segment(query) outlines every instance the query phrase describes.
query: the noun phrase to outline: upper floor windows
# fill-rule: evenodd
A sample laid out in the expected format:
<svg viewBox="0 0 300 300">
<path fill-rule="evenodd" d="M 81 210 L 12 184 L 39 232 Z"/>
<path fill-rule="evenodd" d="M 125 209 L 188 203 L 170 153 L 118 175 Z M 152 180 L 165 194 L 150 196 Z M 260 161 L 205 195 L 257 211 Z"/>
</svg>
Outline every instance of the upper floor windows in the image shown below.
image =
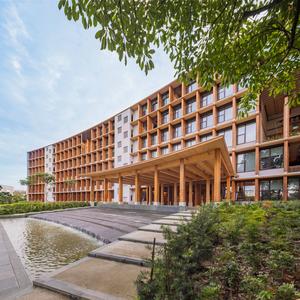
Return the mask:
<svg viewBox="0 0 300 300">
<path fill-rule="evenodd" d="M 162 147 L 161 150 L 161 154 L 164 155 L 169 153 L 169 150 L 167 146 L 166 147 Z"/>
<path fill-rule="evenodd" d="M 191 119 L 186 121 L 186 134 L 188 134 L 192 133 L 196 131 L 196 119 L 194 118 Z"/>
<path fill-rule="evenodd" d="M 168 110 L 164 111 L 163 111 L 161 115 L 161 123 L 164 124 L 169 122 L 169 114 Z"/>
<path fill-rule="evenodd" d="M 192 113 L 192 112 L 196 111 L 196 99 L 194 98 L 192 99 L 190 99 L 186 101 L 186 114 Z"/>
<path fill-rule="evenodd" d="M 196 90 L 198 86 L 197 87 L 197 82 L 195 81 L 191 81 L 187 87 L 187 93 L 191 93 L 192 91 Z"/>
<path fill-rule="evenodd" d="M 157 150 L 153 150 L 152 152 L 151 150 L 151 156 L 152 158 L 156 158 L 157 156 Z"/>
<path fill-rule="evenodd" d="M 122 119 L 122 115 L 120 115 L 122 114 L 118 115 L 118 121 L 119 123 Z"/>
<path fill-rule="evenodd" d="M 232 129 L 230 128 L 231 129 L 222 130 L 218 132 L 218 136 L 224 136 L 224 139 L 226 143 L 227 147 L 232 147 Z"/>
<path fill-rule="evenodd" d="M 279 147 L 277 147 L 265 149 L 260 150 L 260 169 L 262 170 L 267 169 L 282 168 L 283 166 L 283 147 L 281 146 Z"/>
<path fill-rule="evenodd" d="M 172 149 L 174 151 L 182 150 L 181 149 L 181 143 L 175 143 L 177 144 L 173 144 Z"/>
<path fill-rule="evenodd" d="M 182 131 L 181 124 L 177 124 L 179 125 L 175 125 L 173 128 L 173 138 L 177 138 L 181 136 L 182 136 Z"/>
<path fill-rule="evenodd" d="M 141 160 L 144 161 L 147 159 L 147 153 L 142 153 L 141 156 Z"/>
<path fill-rule="evenodd" d="M 218 114 L 218 123 L 222 123 L 228 121 L 232 119 L 232 106 L 230 105 L 228 106 L 224 106 L 220 108 L 219 107 Z"/>
<path fill-rule="evenodd" d="M 181 109 L 181 104 L 178 105 L 173 108 L 173 111 L 174 119 L 180 118 L 182 116 Z"/>
<path fill-rule="evenodd" d="M 145 104 L 141 106 L 141 112 L 142 116 L 146 115 L 147 113 L 147 104 Z"/>
<path fill-rule="evenodd" d="M 157 134 L 152 134 L 151 137 L 151 145 L 156 145 L 158 140 L 157 139 Z"/>
<path fill-rule="evenodd" d="M 202 93 L 200 97 L 200 103 L 201 107 L 204 107 L 210 105 L 213 101 L 213 97 L 212 92 L 204 92 L 206 93 Z"/>
<path fill-rule="evenodd" d="M 128 153 L 128 146 L 124 146 L 126 147 L 123 147 L 123 153 Z"/>
<path fill-rule="evenodd" d="M 119 149 L 120 148 L 122 147 L 122 142 L 120 141 L 119 140 L 117 145 Z"/>
<path fill-rule="evenodd" d="M 143 137 L 141 140 L 141 146 L 142 148 L 146 148 L 147 146 L 147 137 Z"/>
<path fill-rule="evenodd" d="M 161 142 L 165 142 L 168 141 L 169 137 L 169 134 L 168 129 L 164 129 L 166 130 L 162 130 L 161 133 Z"/>
<path fill-rule="evenodd" d="M 201 135 L 200 138 L 200 142 L 203 142 L 208 140 L 212 138 L 212 134 L 210 133 L 211 134 Z"/>
<path fill-rule="evenodd" d="M 226 86 L 223 86 L 219 85 L 218 88 L 218 98 L 219 100 L 224 98 L 228 97 L 233 94 L 233 86 L 231 85 L 224 87 Z"/>
<path fill-rule="evenodd" d="M 151 111 L 153 111 L 157 110 L 158 106 L 158 103 L 156 99 L 154 100 L 152 100 L 151 103 Z"/>
<path fill-rule="evenodd" d="M 123 122 L 124 124 L 128 122 L 128 116 L 125 116 L 123 120 Z"/>
<path fill-rule="evenodd" d="M 213 126 L 213 114 L 211 113 L 205 113 L 207 114 L 203 114 L 200 120 L 200 125 L 201 129 L 208 128 Z"/>
<path fill-rule="evenodd" d="M 237 144 L 243 144 L 251 142 L 254 142 L 256 139 L 256 123 L 254 122 L 250 122 L 252 123 L 246 123 L 238 126 L 237 131 Z"/>
<path fill-rule="evenodd" d="M 126 131 L 123 133 L 123 137 L 126 138 L 128 137 L 128 131 Z"/>
<path fill-rule="evenodd" d="M 118 128 L 117 130 L 118 132 L 119 135 L 122 131 L 122 127 L 121 126 L 119 127 Z"/>
<path fill-rule="evenodd" d="M 254 151 L 250 151 L 252 152 L 241 153 L 237 155 L 237 171 L 238 173 L 247 172 L 251 172 L 255 170 L 255 153 Z"/>
<path fill-rule="evenodd" d="M 164 106 L 168 104 L 170 102 L 169 95 L 170 94 L 166 93 L 162 95 L 162 106 Z"/>
<path fill-rule="evenodd" d="M 196 139 L 195 138 L 187 140 L 185 145 L 187 146 L 185 147 L 190 147 L 196 144 Z"/>
</svg>

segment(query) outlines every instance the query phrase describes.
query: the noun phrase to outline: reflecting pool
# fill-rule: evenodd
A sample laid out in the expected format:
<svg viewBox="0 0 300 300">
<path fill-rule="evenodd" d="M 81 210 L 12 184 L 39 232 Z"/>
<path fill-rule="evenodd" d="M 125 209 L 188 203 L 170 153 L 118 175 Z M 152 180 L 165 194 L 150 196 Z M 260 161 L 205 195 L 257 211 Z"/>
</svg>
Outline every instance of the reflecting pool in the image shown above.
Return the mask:
<svg viewBox="0 0 300 300">
<path fill-rule="evenodd" d="M 6 219 L 1 221 L 13 245 L 25 268 L 29 276 L 34 279 L 46 273 L 73 262 L 87 255 L 91 251 L 101 246 L 102 243 L 91 237 L 85 234 L 67 227 L 53 223 L 29 218 L 17 218 L 13 219 Z"/>
</svg>

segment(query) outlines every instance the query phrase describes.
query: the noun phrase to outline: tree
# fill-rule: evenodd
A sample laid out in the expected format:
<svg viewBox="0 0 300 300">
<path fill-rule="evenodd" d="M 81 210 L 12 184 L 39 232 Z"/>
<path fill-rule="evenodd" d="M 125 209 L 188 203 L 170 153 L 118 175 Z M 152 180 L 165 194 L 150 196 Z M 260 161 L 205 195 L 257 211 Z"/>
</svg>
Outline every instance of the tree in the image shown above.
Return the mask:
<svg viewBox="0 0 300 300">
<path fill-rule="evenodd" d="M 221 83 L 227 85 L 234 82 L 239 82 L 244 86 L 248 86 L 248 92 L 242 103 L 242 109 L 249 110 L 253 106 L 258 94 L 265 88 L 269 88 L 271 95 L 285 94 L 289 96 L 291 106 L 300 105 L 300 97 L 296 87 L 295 77 L 300 65 L 300 29 L 299 25 L 300 0 L 265 0 L 259 1 L 245 0 L 217 0 L 213 1 L 205 0 L 155 0 L 144 1 L 128 0 L 97 1 L 81 0 L 59 0 L 58 7 L 63 10 L 69 20 L 80 21 L 85 29 L 96 27 L 95 38 L 99 40 L 102 49 L 107 49 L 118 54 L 120 61 L 126 62 L 132 57 L 145 73 L 154 68 L 153 56 L 157 47 L 162 47 L 174 65 L 176 77 L 186 82 L 196 77 L 200 84 L 208 88 L 215 82 L 217 73 Z"/>
</svg>

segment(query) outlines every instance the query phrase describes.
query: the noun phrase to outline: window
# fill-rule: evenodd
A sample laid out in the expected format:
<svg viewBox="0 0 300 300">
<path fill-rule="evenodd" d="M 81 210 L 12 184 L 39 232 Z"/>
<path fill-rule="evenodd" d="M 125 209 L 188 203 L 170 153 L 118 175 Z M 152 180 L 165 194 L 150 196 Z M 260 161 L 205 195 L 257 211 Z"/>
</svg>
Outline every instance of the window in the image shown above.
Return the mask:
<svg viewBox="0 0 300 300">
<path fill-rule="evenodd" d="M 176 105 L 178 106 L 175 106 L 173 110 L 174 118 L 175 119 L 180 118 L 182 114 L 181 113 L 181 105 Z"/>
<path fill-rule="evenodd" d="M 123 137 L 126 138 L 128 137 L 128 131 L 126 131 L 123 133 Z"/>
<path fill-rule="evenodd" d="M 143 161 L 147 159 L 147 154 L 146 153 L 142 153 L 141 156 L 141 160 Z"/>
<path fill-rule="evenodd" d="M 212 138 L 212 134 L 208 134 L 200 136 L 200 142 L 203 142 L 208 140 Z"/>
<path fill-rule="evenodd" d="M 264 180 L 260 181 L 260 196 L 261 200 L 282 200 L 282 191 L 283 187 L 282 186 L 282 180 L 280 179 L 274 179 L 272 180 Z"/>
<path fill-rule="evenodd" d="M 119 123 L 122 119 L 122 115 L 118 115 L 118 121 Z"/>
<path fill-rule="evenodd" d="M 157 134 L 152 134 L 151 137 L 151 145 L 156 145 L 157 143 Z"/>
<path fill-rule="evenodd" d="M 200 99 L 200 103 L 201 107 L 203 107 L 207 106 L 212 103 L 212 92 L 204 92 L 206 93 L 202 93 Z"/>
<path fill-rule="evenodd" d="M 146 148 L 147 146 L 147 138 L 145 137 L 143 138 L 142 138 L 141 142 L 141 146 L 142 148 Z"/>
<path fill-rule="evenodd" d="M 179 125 L 176 125 L 172 128 L 174 129 L 173 132 L 173 138 L 177 138 L 181 136 L 182 135 L 181 124 L 177 124 Z"/>
<path fill-rule="evenodd" d="M 117 160 L 119 161 L 117 162 L 121 162 L 122 158 L 121 156 L 118 156 Z"/>
<path fill-rule="evenodd" d="M 193 99 L 187 100 L 186 103 L 186 114 L 192 113 L 192 112 L 196 111 L 196 100 L 194 97 Z"/>
<path fill-rule="evenodd" d="M 186 141 L 186 147 L 190 147 L 196 144 L 196 139 L 194 138 L 195 139 L 190 139 Z"/>
<path fill-rule="evenodd" d="M 128 116 L 125 116 L 124 119 L 123 124 L 124 122 L 124 124 L 128 122 Z"/>
<path fill-rule="evenodd" d="M 288 180 L 288 200 L 295 200 L 300 199 L 300 177 L 289 177 Z"/>
<path fill-rule="evenodd" d="M 276 147 L 267 149 L 264 149 L 260 150 L 260 170 L 270 169 L 281 168 L 283 167 L 283 148 L 281 145 L 280 147 Z"/>
<path fill-rule="evenodd" d="M 166 130 L 162 130 L 161 133 L 161 140 L 162 142 L 166 142 L 169 138 L 169 134 L 168 129 L 164 129 Z"/>
<path fill-rule="evenodd" d="M 201 118 L 200 116 L 200 127 L 201 129 L 208 128 L 213 126 L 213 114 L 211 113 L 206 113 L 208 114 L 203 114 Z"/>
<path fill-rule="evenodd" d="M 186 134 L 188 134 L 192 133 L 196 131 L 196 119 L 194 118 L 191 119 L 186 121 Z"/>
<path fill-rule="evenodd" d="M 162 95 L 162 106 L 163 106 L 167 105 L 170 101 L 169 102 L 169 97 L 168 93 L 166 93 Z"/>
<path fill-rule="evenodd" d="M 256 139 L 256 123 L 254 122 L 249 123 L 243 124 L 238 126 L 237 135 L 237 143 L 239 144 L 243 144 L 255 141 Z"/>
<path fill-rule="evenodd" d="M 191 81 L 187 87 L 187 93 L 190 93 L 196 89 L 197 89 L 197 85 L 196 81 Z"/>
<path fill-rule="evenodd" d="M 151 103 L 151 111 L 156 111 L 158 107 L 156 98 L 155 100 L 152 100 Z"/>
<path fill-rule="evenodd" d="M 168 151 L 168 147 L 165 147 L 161 148 L 161 154 L 163 155 L 168 154 L 169 150 Z"/>
<path fill-rule="evenodd" d="M 118 127 L 118 133 L 119 135 L 122 131 L 122 127 Z"/>
<path fill-rule="evenodd" d="M 156 158 L 157 156 L 157 150 L 153 150 L 152 152 L 151 150 L 151 156 L 152 158 Z"/>
<path fill-rule="evenodd" d="M 118 144 L 118 148 L 121 148 L 122 146 L 122 142 L 120 141 L 119 140 L 117 146 Z"/>
<path fill-rule="evenodd" d="M 173 144 L 172 148 L 174 152 L 175 151 L 181 150 L 181 143 L 175 143 L 177 144 Z"/>
<path fill-rule="evenodd" d="M 245 182 L 237 182 L 237 191 L 236 200 L 239 201 L 254 201 L 255 199 L 255 183 L 251 181 L 247 181 Z"/>
<path fill-rule="evenodd" d="M 222 130 L 218 132 L 218 136 L 222 136 L 223 134 L 227 147 L 232 147 L 232 132 L 231 127 L 230 129 Z"/>
<path fill-rule="evenodd" d="M 218 111 L 218 123 L 222 123 L 228 121 L 232 119 L 232 107 L 231 105 L 229 106 L 225 106 L 221 107 Z"/>
<path fill-rule="evenodd" d="M 240 173 L 247 172 L 251 172 L 255 170 L 255 153 L 254 151 L 252 152 L 241 153 L 237 155 L 237 172 Z"/>
<path fill-rule="evenodd" d="M 169 121 L 169 114 L 168 110 L 163 112 L 162 111 L 161 120 L 162 124 L 168 123 Z"/>
<path fill-rule="evenodd" d="M 146 115 L 147 113 L 147 104 L 143 105 L 141 107 L 142 116 Z"/>
<path fill-rule="evenodd" d="M 123 147 L 123 153 L 128 153 L 128 146 L 124 146 L 126 147 Z"/>
<path fill-rule="evenodd" d="M 239 115 L 242 111 L 241 104 L 241 100 L 238 100 L 237 105 L 237 113 L 238 117 Z M 248 112 L 249 115 L 256 112 L 256 103 L 253 103 L 253 105 L 251 105 L 250 110 Z M 252 104 L 251 102 L 250 104 Z"/>
<path fill-rule="evenodd" d="M 232 85 L 230 85 L 226 87 L 220 85 L 219 87 L 218 85 L 218 98 L 219 100 L 224 98 L 228 97 L 233 94 L 233 92 Z"/>
</svg>

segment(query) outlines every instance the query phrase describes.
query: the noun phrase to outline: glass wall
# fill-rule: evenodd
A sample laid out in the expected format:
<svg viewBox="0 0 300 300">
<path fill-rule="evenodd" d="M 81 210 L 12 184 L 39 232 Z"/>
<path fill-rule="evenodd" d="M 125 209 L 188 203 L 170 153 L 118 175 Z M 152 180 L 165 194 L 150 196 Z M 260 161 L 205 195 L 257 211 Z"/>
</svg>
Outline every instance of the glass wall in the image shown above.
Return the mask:
<svg viewBox="0 0 300 300">
<path fill-rule="evenodd" d="M 265 149 L 260 150 L 260 170 L 270 169 L 281 168 L 283 167 L 283 147 L 281 146 L 279 147 L 277 147 Z"/>
<path fill-rule="evenodd" d="M 247 172 L 251 172 L 255 170 L 255 153 L 254 151 L 250 151 L 252 152 L 241 153 L 237 155 L 237 172 L 240 173 Z"/>
<path fill-rule="evenodd" d="M 236 200 L 239 201 L 254 201 L 255 199 L 255 185 L 254 181 L 244 181 L 242 182 L 237 182 L 237 193 Z"/>
<path fill-rule="evenodd" d="M 260 183 L 260 199 L 263 200 L 282 200 L 283 184 L 282 179 L 274 179 L 270 180 L 261 180 Z"/>
<path fill-rule="evenodd" d="M 288 180 L 288 200 L 299 200 L 300 198 L 300 177 L 289 177 Z"/>
</svg>

